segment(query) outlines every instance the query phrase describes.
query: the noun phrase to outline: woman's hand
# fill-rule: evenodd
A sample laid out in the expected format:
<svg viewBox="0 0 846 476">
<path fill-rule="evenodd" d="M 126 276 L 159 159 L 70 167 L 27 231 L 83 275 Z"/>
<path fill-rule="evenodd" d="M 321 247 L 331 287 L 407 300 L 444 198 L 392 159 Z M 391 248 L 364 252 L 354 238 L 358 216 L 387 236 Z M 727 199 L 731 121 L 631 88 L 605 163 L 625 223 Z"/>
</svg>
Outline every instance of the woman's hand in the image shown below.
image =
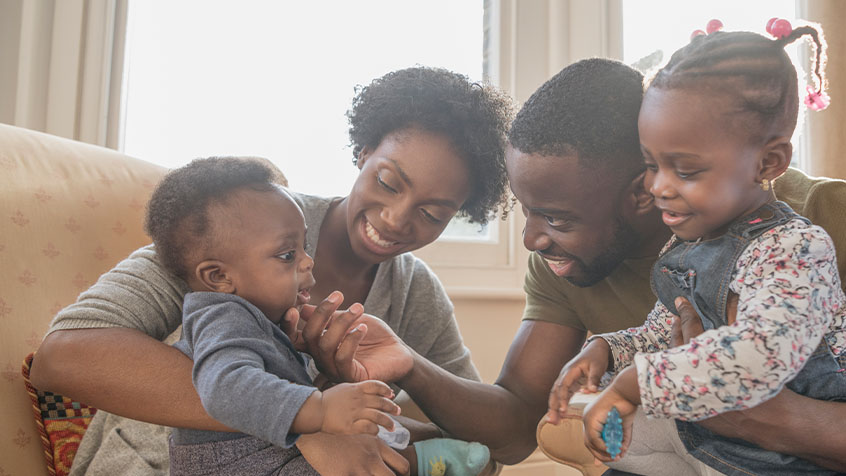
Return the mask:
<svg viewBox="0 0 846 476">
<path fill-rule="evenodd" d="M 297 442 L 297 446 L 307 461 L 319 474 L 332 475 L 355 475 L 362 474 L 383 476 L 408 475 L 410 470 L 408 461 L 402 456 L 377 437 L 369 435 L 341 436 L 322 433 L 307 435 L 302 435 Z"/>
<path fill-rule="evenodd" d="M 631 365 L 618 375 L 609 387 L 602 392 L 598 398 L 586 406 L 583 416 L 583 421 L 586 447 L 595 457 L 604 462 L 615 461 L 623 457 L 628 449 L 632 436 L 632 426 L 633 418 L 639 402 L 639 398 L 632 395 L 639 395 L 636 369 Z M 622 419 L 623 439 L 619 455 L 612 459 L 607 450 L 606 445 L 601 435 L 610 410 L 616 407 Z"/>
<path fill-rule="evenodd" d="M 306 323 L 302 333 L 306 350 L 315 360 L 319 370 L 331 380 L 338 382 L 356 382 L 366 380 L 380 380 L 386 382 L 392 382 L 404 376 L 411 370 L 413 363 L 412 353 L 395 333 L 382 320 L 364 313 L 361 304 L 355 304 L 345 311 L 337 311 L 337 307 L 343 300 L 342 295 L 336 291 L 316 307 L 306 305 L 299 315 Z"/>
<path fill-rule="evenodd" d="M 592 393 L 597 391 L 602 376 L 607 370 L 609 358 L 609 345 L 604 339 L 596 339 L 565 365 L 561 371 L 550 392 L 548 406 L 547 421 L 553 424 L 558 424 L 565 415 L 571 397 L 580 389 L 586 393 Z"/>
</svg>

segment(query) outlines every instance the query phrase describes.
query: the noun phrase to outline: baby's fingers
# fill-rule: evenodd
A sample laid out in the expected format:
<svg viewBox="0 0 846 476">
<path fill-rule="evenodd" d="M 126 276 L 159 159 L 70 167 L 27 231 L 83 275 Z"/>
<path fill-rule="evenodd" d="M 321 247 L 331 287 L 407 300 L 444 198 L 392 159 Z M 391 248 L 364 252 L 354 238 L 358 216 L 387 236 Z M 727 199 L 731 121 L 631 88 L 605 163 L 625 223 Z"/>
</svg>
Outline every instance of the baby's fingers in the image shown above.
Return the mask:
<svg viewBox="0 0 846 476">
<path fill-rule="evenodd" d="M 394 420 L 390 416 L 385 413 L 381 411 L 370 409 L 364 409 L 361 413 L 362 419 L 373 423 L 376 425 L 381 426 L 385 428 L 389 431 L 394 431 Z M 378 431 L 378 427 L 376 430 Z"/>
<path fill-rule="evenodd" d="M 383 382 L 375 380 L 368 380 L 357 384 L 362 391 L 367 394 L 378 395 L 388 398 L 392 399 L 395 395 L 392 389 L 388 385 Z"/>
</svg>

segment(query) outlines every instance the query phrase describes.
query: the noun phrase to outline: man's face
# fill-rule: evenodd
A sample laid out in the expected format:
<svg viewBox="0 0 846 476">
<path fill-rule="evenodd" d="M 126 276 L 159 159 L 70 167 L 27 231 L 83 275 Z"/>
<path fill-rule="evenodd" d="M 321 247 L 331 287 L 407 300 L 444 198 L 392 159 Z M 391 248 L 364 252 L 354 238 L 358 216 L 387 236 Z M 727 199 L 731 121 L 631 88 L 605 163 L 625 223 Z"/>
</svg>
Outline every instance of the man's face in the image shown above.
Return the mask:
<svg viewBox="0 0 846 476">
<path fill-rule="evenodd" d="M 584 287 L 593 285 L 609 275 L 635 248 L 640 240 L 618 211 L 622 185 L 604 176 L 600 170 L 587 170 L 579 166 L 576 156 L 556 157 L 524 153 L 509 146 L 506 164 L 512 192 L 520 202 L 527 220 L 523 235 L 524 246 L 545 258 L 552 271 L 577 286 Z"/>
</svg>

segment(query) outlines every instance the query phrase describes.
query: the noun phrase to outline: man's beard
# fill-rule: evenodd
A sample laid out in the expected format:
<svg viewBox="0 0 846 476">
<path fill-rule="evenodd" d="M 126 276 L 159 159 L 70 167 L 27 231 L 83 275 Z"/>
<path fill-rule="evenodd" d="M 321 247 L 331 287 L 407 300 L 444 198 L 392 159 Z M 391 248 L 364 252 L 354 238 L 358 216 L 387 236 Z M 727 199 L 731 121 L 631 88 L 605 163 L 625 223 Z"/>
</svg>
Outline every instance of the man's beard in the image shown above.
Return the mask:
<svg viewBox="0 0 846 476">
<path fill-rule="evenodd" d="M 583 275 L 575 277 L 564 277 L 567 281 L 578 287 L 591 287 L 608 276 L 624 261 L 639 244 L 640 237 L 631 226 L 619 217 L 617 216 L 611 244 L 599 256 L 589 263 L 576 259 L 583 271 Z"/>
</svg>

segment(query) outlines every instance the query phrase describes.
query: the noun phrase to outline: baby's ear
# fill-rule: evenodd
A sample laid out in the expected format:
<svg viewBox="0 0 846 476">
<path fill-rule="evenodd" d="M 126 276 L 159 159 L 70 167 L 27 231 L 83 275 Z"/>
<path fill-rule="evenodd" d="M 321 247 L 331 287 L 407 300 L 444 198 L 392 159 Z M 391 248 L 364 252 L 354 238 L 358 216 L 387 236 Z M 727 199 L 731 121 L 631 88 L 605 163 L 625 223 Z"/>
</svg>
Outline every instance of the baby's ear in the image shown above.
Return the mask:
<svg viewBox="0 0 846 476">
<path fill-rule="evenodd" d="M 628 213 L 636 215 L 643 215 L 651 212 L 654 208 L 654 198 L 651 193 L 647 190 L 644 181 L 645 171 L 638 175 L 627 185 L 623 195 L 623 210 Z"/>
<path fill-rule="evenodd" d="M 208 291 L 226 293 L 233 293 L 235 290 L 234 282 L 229 274 L 225 263 L 218 260 L 206 260 L 199 263 L 195 269 L 195 277 Z"/>
<path fill-rule="evenodd" d="M 765 179 L 771 181 L 779 177 L 786 171 L 790 164 L 792 157 L 792 144 L 789 137 L 781 136 L 773 139 L 763 146 L 760 168 L 757 179 L 758 183 Z"/>
</svg>

